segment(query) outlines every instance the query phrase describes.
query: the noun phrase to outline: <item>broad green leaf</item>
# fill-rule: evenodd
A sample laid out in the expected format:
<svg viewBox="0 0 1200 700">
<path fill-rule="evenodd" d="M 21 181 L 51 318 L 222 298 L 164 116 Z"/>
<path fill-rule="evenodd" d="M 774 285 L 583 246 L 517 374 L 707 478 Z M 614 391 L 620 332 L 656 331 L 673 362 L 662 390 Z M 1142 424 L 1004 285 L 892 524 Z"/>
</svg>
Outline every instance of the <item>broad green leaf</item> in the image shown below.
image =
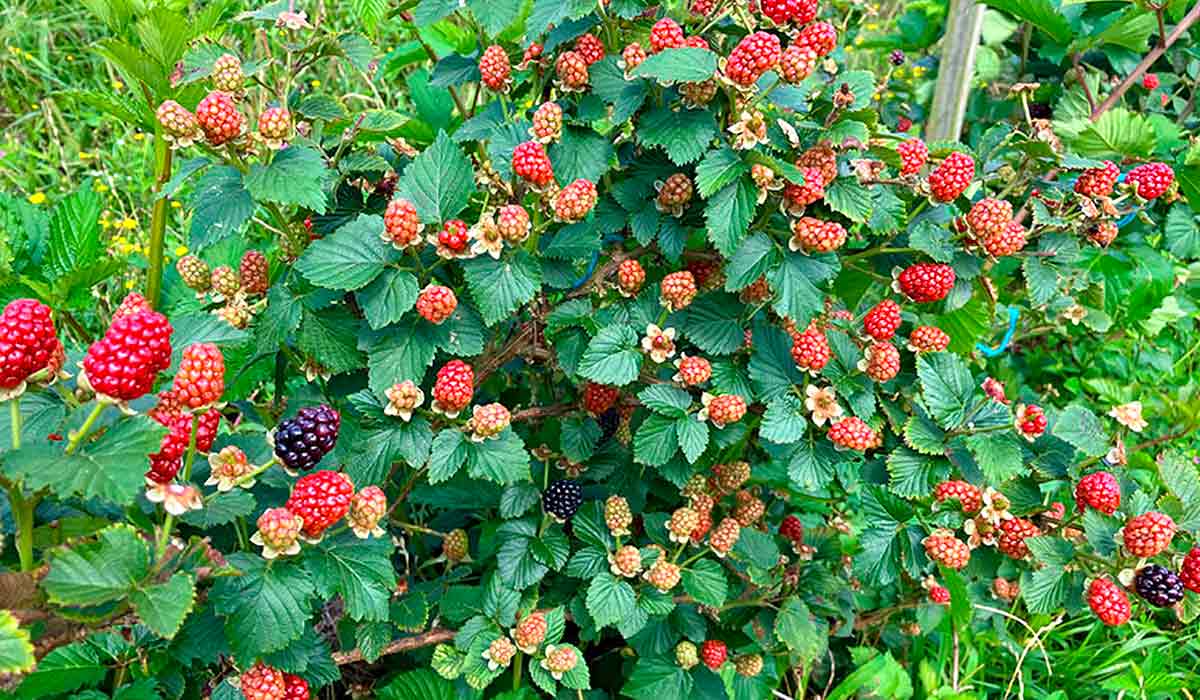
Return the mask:
<svg viewBox="0 0 1200 700">
<path fill-rule="evenodd" d="M 166 582 L 147 586 L 134 591 L 130 595 L 130 602 L 138 616 L 146 626 L 160 636 L 169 639 L 173 638 L 192 609 L 195 601 L 195 582 L 190 574 L 179 572 L 169 578 Z"/>
<path fill-rule="evenodd" d="M 666 384 L 654 384 L 644 389 L 637 395 L 640 402 L 653 412 L 669 417 L 678 417 L 686 414 L 693 401 L 691 395 L 686 391 L 678 387 Z"/>
<path fill-rule="evenodd" d="M 745 235 L 756 212 L 757 188 L 749 178 L 740 176 L 737 180 L 725 186 L 708 199 L 704 213 L 709 239 L 722 255 L 731 256 Z"/>
<path fill-rule="evenodd" d="M 579 179 L 584 179 L 594 183 L 599 181 L 609 168 L 609 162 L 614 156 L 613 146 L 610 139 L 594 131 L 565 126 L 559 142 L 551 146 L 548 151 L 556 179 L 560 185 L 565 185 Z"/>
<path fill-rule="evenodd" d="M 618 579 L 606 571 L 595 576 L 588 587 L 586 598 L 586 606 L 597 628 L 613 625 L 632 614 L 636 604 L 633 588 L 626 581 Z"/>
<path fill-rule="evenodd" d="M 1046 34 L 1056 42 L 1062 44 L 1068 43 L 1072 36 L 1072 30 L 1068 21 L 1057 9 L 1054 3 L 1050 0 L 986 0 L 985 4 L 1007 13 L 1021 20 L 1027 21 Z"/>
<path fill-rule="evenodd" d="M 114 525 L 100 532 L 96 542 L 59 550 L 50 557 L 50 571 L 42 582 L 51 602 L 62 605 L 77 606 L 92 606 L 123 598 L 149 574 L 149 557 L 146 545 L 132 526 Z"/>
<path fill-rule="evenodd" d="M 1064 440 L 1082 452 L 1093 457 L 1103 456 L 1109 450 L 1109 439 L 1099 419 L 1091 410 L 1079 405 L 1074 405 L 1066 408 L 1057 415 L 1053 427 L 1052 434 Z"/>
<path fill-rule="evenodd" d="M 276 152 L 270 163 L 265 166 L 259 163 L 252 165 L 244 180 L 245 187 L 256 200 L 273 202 L 285 205 L 295 205 L 322 215 L 326 210 L 326 198 L 324 190 L 329 174 L 323 156 L 312 148 L 293 145 Z"/>
<path fill-rule="evenodd" d="M 709 443 L 710 431 L 707 423 L 696 420 L 691 416 L 683 416 L 676 419 L 676 431 L 679 445 L 687 461 L 694 464 L 705 451 Z"/>
<path fill-rule="evenodd" d="M 638 126 L 637 135 L 642 145 L 662 147 L 675 164 L 684 165 L 694 162 L 704 154 L 713 138 L 717 136 L 717 129 L 711 113 L 706 111 L 690 110 L 678 112 L 665 108 L 661 108 L 642 115 Z"/>
<path fill-rule="evenodd" d="M 48 256 L 45 262 L 47 276 L 54 279 L 84 268 L 98 260 L 101 252 L 99 223 L 102 205 L 100 195 L 91 187 L 90 180 L 56 205 L 50 214 Z"/>
<path fill-rule="evenodd" d="M 442 430 L 434 437 L 429 462 L 429 473 L 428 478 L 431 484 L 435 484 L 448 480 L 453 477 L 466 462 L 468 451 L 468 447 L 462 431 L 452 428 Z"/>
<path fill-rule="evenodd" d="M 360 289 L 356 294 L 368 323 L 372 329 L 377 330 L 400 320 L 404 314 L 413 308 L 419 292 L 417 279 L 411 272 L 393 269 L 388 269 L 364 288 Z"/>
<path fill-rule="evenodd" d="M 717 57 L 713 52 L 706 49 L 685 47 L 665 50 L 646 58 L 633 72 L 633 77 L 652 78 L 666 83 L 681 82 L 700 82 L 712 78 L 717 70 Z"/>
<path fill-rule="evenodd" d="M 824 630 L 818 625 L 806 604 L 799 597 L 792 597 L 785 601 L 776 618 L 774 631 L 776 639 L 786 645 L 790 651 L 799 656 L 806 662 L 812 662 L 824 649 L 826 642 Z"/>
<path fill-rule="evenodd" d="M 950 429 L 959 427 L 966 421 L 972 406 L 975 395 L 975 386 L 970 373 L 964 361 L 956 355 L 944 352 L 920 355 L 917 361 L 917 374 L 922 386 L 924 402 L 931 415 L 942 427 Z"/>
<path fill-rule="evenodd" d="M 315 285 L 328 289 L 351 291 L 365 287 L 382 272 L 391 257 L 391 247 L 383 244 L 379 237 L 384 230 L 383 218 L 373 215 L 360 214 L 357 218 L 343 226 L 332 235 L 316 241 L 307 248 L 296 264 L 296 269 Z"/>
<path fill-rule="evenodd" d="M 315 592 L 310 575 L 297 561 L 274 561 L 271 565 L 256 555 L 238 553 L 229 557 L 229 563 L 241 571 L 243 575 L 219 578 L 209 593 L 209 599 L 219 614 L 225 618 L 226 635 L 238 659 L 248 664 L 263 654 L 282 649 L 302 635 L 310 623 L 311 600 Z"/>
<path fill-rule="evenodd" d="M 642 423 L 634 437 L 634 458 L 639 463 L 654 466 L 661 466 L 667 463 L 678 449 L 678 438 L 676 428 L 676 420 L 655 414 L 647 417 Z"/>
<path fill-rule="evenodd" d="M 368 357 L 369 381 L 372 392 L 383 401 L 384 392 L 395 383 L 406 380 L 420 383 L 426 371 L 433 362 L 439 343 L 439 327 L 429 324 L 417 314 L 411 314 L 383 337 L 368 345 L 367 349 Z"/>
<path fill-rule="evenodd" d="M 686 318 L 681 325 L 684 335 L 702 351 L 711 355 L 726 355 L 734 353 L 742 347 L 744 342 L 744 332 L 738 312 L 742 307 L 732 295 L 718 292 L 713 292 L 701 296 L 685 309 Z"/>
<path fill-rule="evenodd" d="M 589 344 L 579 363 L 578 372 L 584 377 L 600 383 L 621 386 L 636 380 L 643 360 L 638 333 L 628 325 L 617 323 L 602 328 Z"/>
<path fill-rule="evenodd" d="M 966 437 L 965 442 L 989 483 L 997 487 L 1010 479 L 1026 473 L 1021 448 L 1011 431 L 974 434 Z"/>
<path fill-rule="evenodd" d="M 825 188 L 824 201 L 832 210 L 857 223 L 863 223 L 871 219 L 874 203 L 870 190 L 853 177 L 843 177 L 835 180 Z"/>
<path fill-rule="evenodd" d="M 69 644 L 53 650 L 39 661 L 35 669 L 27 674 L 17 689 L 16 696 L 25 700 L 50 697 L 73 691 L 82 687 L 98 686 L 108 676 L 109 668 L 101 659 L 99 650 L 86 640 Z"/>
<path fill-rule="evenodd" d="M 807 424 L 804 405 L 800 399 L 790 394 L 784 394 L 771 401 L 767 406 L 759 432 L 759 436 L 765 440 L 779 444 L 790 444 L 798 441 L 803 437 Z"/>
<path fill-rule="evenodd" d="M 658 657 L 639 658 L 621 690 L 622 695 L 637 700 L 691 700 L 693 683 L 691 676 L 678 665 L 673 658 Z"/>
<path fill-rule="evenodd" d="M 505 485 L 530 479 L 530 457 L 521 438 L 510 428 L 496 438 L 477 443 L 466 443 L 468 472 L 472 478 L 492 480 L 501 485 Z"/>
<path fill-rule="evenodd" d="M 799 326 L 806 326 L 809 321 L 823 310 L 825 295 L 816 285 L 836 277 L 840 270 L 840 263 L 837 257 L 831 254 L 809 256 L 796 253 L 784 254 L 782 264 L 768 275 L 772 288 L 777 292 L 772 308 L 780 315 L 793 320 Z"/>
<path fill-rule="evenodd" d="M 387 537 L 358 538 L 353 532 L 345 531 L 339 535 L 325 539 L 316 546 L 304 548 L 304 562 L 319 595 L 328 598 L 339 595 L 345 603 L 348 616 L 357 621 L 386 621 L 389 614 L 388 604 L 396 584 L 395 571 L 391 563 L 392 541 Z"/>
<path fill-rule="evenodd" d="M 456 144 L 443 132 L 439 132 L 436 141 L 408 165 L 400 179 L 398 191 L 413 202 L 423 223 L 440 224 L 453 218 L 466 207 L 469 197 L 475 192 L 474 173 L 470 162 Z"/>
<path fill-rule="evenodd" d="M 948 466 L 945 460 L 923 455 L 903 447 L 897 447 L 887 458 L 886 462 L 889 475 L 889 487 L 892 492 L 903 497 L 922 497 L 928 495 L 935 484 L 945 478 L 948 473 Z"/>
<path fill-rule="evenodd" d="M 750 168 L 729 146 L 710 150 L 704 158 L 696 167 L 696 185 L 701 197 L 707 199 L 715 193 L 749 172 Z"/>
<path fill-rule="evenodd" d="M 701 559 L 682 571 L 682 584 L 686 592 L 700 604 L 720 608 L 726 601 L 728 594 L 728 583 L 725 576 L 725 570 L 721 565 L 711 559 Z"/>
<path fill-rule="evenodd" d="M 480 256 L 464 263 L 464 272 L 471 294 L 485 321 L 489 326 L 509 317 L 518 307 L 531 300 L 540 288 L 542 281 L 541 267 L 535 259 L 522 250 L 515 255 L 496 260 L 488 256 Z"/>
</svg>

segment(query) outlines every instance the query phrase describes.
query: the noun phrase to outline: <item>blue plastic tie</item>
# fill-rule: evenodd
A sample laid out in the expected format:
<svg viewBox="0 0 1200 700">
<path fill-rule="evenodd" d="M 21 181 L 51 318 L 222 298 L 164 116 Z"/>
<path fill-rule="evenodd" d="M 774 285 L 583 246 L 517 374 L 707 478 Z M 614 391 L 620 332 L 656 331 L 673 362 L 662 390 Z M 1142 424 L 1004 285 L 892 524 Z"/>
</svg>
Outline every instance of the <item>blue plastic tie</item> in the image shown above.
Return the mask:
<svg viewBox="0 0 1200 700">
<path fill-rule="evenodd" d="M 581 277 L 574 282 L 571 288 L 573 290 L 578 289 L 584 285 L 593 274 L 597 266 L 599 258 L 600 251 L 595 251 L 586 270 Z M 604 244 L 616 242 L 622 240 L 620 234 L 611 233 L 603 236 L 602 243 Z"/>
<path fill-rule="evenodd" d="M 977 343 L 976 348 L 986 357 L 992 358 L 997 357 L 1006 352 L 1014 336 L 1019 318 L 1019 309 L 1014 306 L 1008 306 L 1009 324 L 999 346 L 995 348 L 987 346 L 982 343 Z"/>
</svg>

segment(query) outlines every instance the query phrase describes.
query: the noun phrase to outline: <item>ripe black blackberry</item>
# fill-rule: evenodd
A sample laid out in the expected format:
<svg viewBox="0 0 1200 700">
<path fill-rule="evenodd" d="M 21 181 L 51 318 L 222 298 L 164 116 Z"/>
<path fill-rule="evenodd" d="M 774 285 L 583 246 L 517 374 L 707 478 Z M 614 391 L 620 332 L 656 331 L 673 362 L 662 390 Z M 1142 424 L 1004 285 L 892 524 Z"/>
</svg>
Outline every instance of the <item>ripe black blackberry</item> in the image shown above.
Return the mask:
<svg viewBox="0 0 1200 700">
<path fill-rule="evenodd" d="M 312 470 L 335 445 L 340 427 L 340 414 L 328 405 L 323 404 L 315 407 L 307 407 L 300 410 L 295 418 L 281 421 L 274 434 L 275 454 L 282 464 L 290 470 L 305 471 Z"/>
<path fill-rule="evenodd" d="M 615 406 L 601 414 L 598 418 L 598 422 L 602 430 L 602 434 L 600 442 L 606 442 L 615 435 L 620 426 L 620 412 Z"/>
<path fill-rule="evenodd" d="M 1175 573 L 1160 565 L 1151 564 L 1144 567 L 1137 572 L 1135 579 L 1135 587 L 1138 595 L 1155 607 L 1170 607 L 1184 598 L 1184 588 L 1181 580 Z"/>
<path fill-rule="evenodd" d="M 543 509 L 561 523 L 571 519 L 582 503 L 582 489 L 576 481 L 566 480 L 559 480 L 550 484 L 543 495 Z"/>
<path fill-rule="evenodd" d="M 897 49 L 892 51 L 889 57 L 891 64 L 895 66 L 900 66 L 905 62 L 906 58 L 905 54 L 901 49 Z"/>
<path fill-rule="evenodd" d="M 1053 110 L 1052 106 L 1046 103 L 1037 102 L 1029 103 L 1030 116 L 1035 119 L 1049 119 L 1053 117 Z"/>
</svg>

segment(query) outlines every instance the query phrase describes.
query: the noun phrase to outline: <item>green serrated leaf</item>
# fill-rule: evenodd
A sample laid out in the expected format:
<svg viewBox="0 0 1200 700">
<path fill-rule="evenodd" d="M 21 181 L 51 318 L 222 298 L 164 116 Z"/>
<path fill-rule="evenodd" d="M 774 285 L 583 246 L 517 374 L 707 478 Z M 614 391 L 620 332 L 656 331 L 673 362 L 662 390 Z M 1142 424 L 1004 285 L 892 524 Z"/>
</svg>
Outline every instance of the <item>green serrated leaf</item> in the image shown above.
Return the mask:
<svg viewBox="0 0 1200 700">
<path fill-rule="evenodd" d="M 536 259 L 521 250 L 515 255 L 498 260 L 485 256 L 478 257 L 464 263 L 464 271 L 472 296 L 486 323 L 490 326 L 508 317 L 519 307 L 533 298 L 542 285 L 541 268 Z"/>
<path fill-rule="evenodd" d="M 316 241 L 307 248 L 294 267 L 315 285 L 329 289 L 348 291 L 356 290 L 366 286 L 383 271 L 391 256 L 391 247 L 381 244 L 380 237 L 384 230 L 383 218 L 375 215 L 360 214 L 357 218 L 341 227 L 332 235 Z"/>
<path fill-rule="evenodd" d="M 248 192 L 257 200 L 298 206 L 322 215 L 326 210 L 326 198 L 324 190 L 330 174 L 322 155 L 312 148 L 294 145 L 276 152 L 268 165 L 254 164 L 244 178 L 244 184 Z"/>
<path fill-rule="evenodd" d="M 445 132 L 440 132 L 433 144 L 406 167 L 398 185 L 398 191 L 414 204 L 423 223 L 440 224 L 453 218 L 466 207 L 470 196 L 476 191 L 472 165 L 461 150 Z"/>
<path fill-rule="evenodd" d="M 173 638 L 192 609 L 195 602 L 195 583 L 191 575 L 180 572 L 175 574 L 164 583 L 147 586 L 134 591 L 130 595 L 130 602 L 141 621 L 156 634 L 167 639 Z"/>
</svg>

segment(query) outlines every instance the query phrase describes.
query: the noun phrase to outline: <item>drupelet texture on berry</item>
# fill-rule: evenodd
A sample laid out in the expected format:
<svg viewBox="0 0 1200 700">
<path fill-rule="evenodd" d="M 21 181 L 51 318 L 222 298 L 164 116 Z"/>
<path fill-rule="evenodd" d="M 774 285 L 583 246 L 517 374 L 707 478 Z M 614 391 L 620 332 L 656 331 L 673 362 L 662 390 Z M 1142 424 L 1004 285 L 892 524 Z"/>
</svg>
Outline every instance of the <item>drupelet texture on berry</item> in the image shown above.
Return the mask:
<svg viewBox="0 0 1200 700">
<path fill-rule="evenodd" d="M 1111 626 L 1117 626 L 1125 624 L 1131 617 L 1131 606 L 1128 596 L 1120 586 L 1107 578 L 1097 578 L 1088 586 L 1087 597 L 1089 606 L 1095 615 L 1105 624 Z"/>
<path fill-rule="evenodd" d="M 281 421 L 274 434 L 274 451 L 276 456 L 286 468 L 295 471 L 308 471 L 316 467 L 321 460 L 335 445 L 340 427 L 340 414 L 330 406 L 323 404 L 318 406 L 301 408 L 296 417 Z"/>
<path fill-rule="evenodd" d="M 10 391 L 18 388 L 32 375 L 50 366 L 62 352 L 62 346 L 57 337 L 50 308 L 33 299 L 17 299 L 7 304 L 0 318 L 0 391 Z"/>
<path fill-rule="evenodd" d="M 311 539 L 320 538 L 326 529 L 344 517 L 349 511 L 354 493 L 354 485 L 344 474 L 329 470 L 321 470 L 302 477 L 296 482 L 285 507 L 292 513 L 303 519 L 302 531 L 305 536 Z"/>
<path fill-rule="evenodd" d="M 1137 594 L 1152 605 L 1158 607 L 1169 607 L 1181 601 L 1184 596 L 1184 586 L 1179 577 L 1173 572 L 1158 564 L 1149 564 L 1136 572 L 1134 583 Z"/>
<path fill-rule="evenodd" d="M 550 484 L 544 493 L 542 498 L 544 510 L 554 518 L 561 522 L 569 521 L 575 514 L 582 503 L 582 489 L 577 482 L 569 480 L 559 480 Z"/>
</svg>

